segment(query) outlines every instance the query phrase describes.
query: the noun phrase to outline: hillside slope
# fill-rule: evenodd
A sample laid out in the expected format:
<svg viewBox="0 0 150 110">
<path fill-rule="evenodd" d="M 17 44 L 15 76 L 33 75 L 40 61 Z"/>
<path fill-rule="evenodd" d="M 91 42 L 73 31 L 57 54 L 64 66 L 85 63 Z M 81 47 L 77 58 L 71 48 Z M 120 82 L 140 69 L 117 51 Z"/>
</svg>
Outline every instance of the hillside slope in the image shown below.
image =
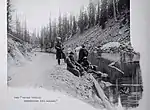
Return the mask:
<svg viewBox="0 0 150 110">
<path fill-rule="evenodd" d="M 7 73 L 8 77 L 8 81 L 11 80 L 11 76 L 13 75 L 10 68 L 17 66 L 19 66 L 26 62 L 27 61 L 29 61 L 31 56 L 31 45 L 27 44 L 23 45 L 25 44 L 21 44 L 21 43 L 14 40 L 10 37 L 8 37 L 7 42 L 8 40 L 7 45 L 7 52 L 8 50 L 7 57 L 7 71 L 8 71 Z"/>
<path fill-rule="evenodd" d="M 122 44 L 126 44 L 131 47 L 130 40 L 130 28 L 128 24 L 129 23 L 123 24 L 122 22 L 123 16 L 119 17 L 121 18 L 116 23 L 114 19 L 107 20 L 109 21 L 106 24 L 105 30 L 104 28 L 102 31 L 101 27 L 97 26 L 95 26 L 85 31 L 81 34 L 78 33 L 72 37 L 67 41 L 64 43 L 65 47 L 65 49 L 70 48 L 74 49 L 77 46 L 75 45 L 80 45 L 85 44 L 88 50 L 91 51 L 93 50 L 95 46 L 97 46 L 105 44 L 109 42 L 118 42 Z"/>
</svg>

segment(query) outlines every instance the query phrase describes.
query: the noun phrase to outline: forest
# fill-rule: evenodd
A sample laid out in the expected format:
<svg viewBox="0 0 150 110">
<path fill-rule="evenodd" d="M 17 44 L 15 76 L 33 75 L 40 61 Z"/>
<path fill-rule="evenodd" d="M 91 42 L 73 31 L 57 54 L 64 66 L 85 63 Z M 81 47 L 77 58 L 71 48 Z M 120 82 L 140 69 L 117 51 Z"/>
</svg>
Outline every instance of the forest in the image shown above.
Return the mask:
<svg viewBox="0 0 150 110">
<path fill-rule="evenodd" d="M 46 50 L 49 48 L 53 48 L 55 44 L 56 40 L 57 37 L 61 37 L 62 42 L 66 41 L 73 36 L 78 33 L 82 34 L 85 31 L 97 25 L 98 26 L 102 29 L 105 29 L 105 25 L 109 19 L 114 19 L 117 23 L 117 20 L 119 20 L 120 15 L 124 15 L 124 18 L 122 21 L 125 24 L 127 21 L 129 25 L 130 23 L 130 17 L 129 13 L 125 14 L 124 14 L 124 10 L 129 10 L 130 8 L 130 0 L 102 0 L 94 1 L 90 0 L 88 7 L 82 6 L 79 13 L 79 16 L 70 14 L 62 14 L 60 9 L 59 16 L 59 17 L 54 20 L 51 20 L 51 16 L 49 16 L 49 22 L 46 26 L 42 26 L 41 30 L 39 32 L 35 30 L 35 31 L 31 33 L 28 29 L 26 22 L 26 20 L 22 23 L 18 16 L 16 14 L 16 18 L 14 22 L 12 19 L 12 13 L 14 13 L 14 8 L 11 2 L 11 0 L 7 0 L 7 32 L 13 35 L 27 43 L 32 44 L 33 48 L 39 46 L 44 49 Z"/>
</svg>

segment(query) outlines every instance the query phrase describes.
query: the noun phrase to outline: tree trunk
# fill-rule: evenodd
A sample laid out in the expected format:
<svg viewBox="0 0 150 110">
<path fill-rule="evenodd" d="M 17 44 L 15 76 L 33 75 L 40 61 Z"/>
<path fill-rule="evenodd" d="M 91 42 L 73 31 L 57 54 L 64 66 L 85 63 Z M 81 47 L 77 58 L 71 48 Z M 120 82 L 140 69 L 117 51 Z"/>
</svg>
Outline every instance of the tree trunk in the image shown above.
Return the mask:
<svg viewBox="0 0 150 110">
<path fill-rule="evenodd" d="M 113 4 L 114 12 L 114 17 L 115 21 L 117 21 L 116 12 L 115 1 L 117 0 L 113 0 Z"/>
</svg>

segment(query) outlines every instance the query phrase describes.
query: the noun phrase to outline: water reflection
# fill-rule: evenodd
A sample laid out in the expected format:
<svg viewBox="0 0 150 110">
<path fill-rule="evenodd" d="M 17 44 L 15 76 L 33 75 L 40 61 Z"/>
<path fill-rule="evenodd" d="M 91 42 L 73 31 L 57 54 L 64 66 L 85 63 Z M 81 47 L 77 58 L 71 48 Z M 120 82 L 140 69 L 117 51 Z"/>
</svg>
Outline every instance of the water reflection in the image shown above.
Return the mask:
<svg viewBox="0 0 150 110">
<path fill-rule="evenodd" d="M 97 65 L 98 66 L 97 70 L 108 74 L 109 78 L 108 80 L 107 78 L 107 82 L 111 82 L 112 84 L 111 86 L 103 88 L 106 95 L 112 103 L 117 104 L 118 104 L 118 99 L 120 96 L 120 100 L 123 107 L 128 108 L 133 108 L 139 106 L 139 101 L 142 97 L 143 87 L 142 85 L 141 74 L 139 63 L 140 62 L 124 62 L 121 64 L 117 63 L 116 67 L 120 69 L 125 73 L 124 75 L 120 75 L 120 73 L 108 67 L 108 65 L 114 61 L 118 61 L 120 58 L 119 54 L 112 54 L 106 53 L 101 55 L 103 56 L 100 57 L 94 52 L 90 54 L 88 59 L 90 60 L 93 65 Z M 129 59 L 128 57 L 127 59 Z M 116 82 L 117 80 L 117 84 Z M 124 68 L 121 68 L 122 67 Z"/>
<path fill-rule="evenodd" d="M 122 106 L 125 107 L 137 107 L 139 105 L 139 101 L 142 97 L 142 86 L 135 86 L 137 87 L 133 86 L 127 86 L 129 87 L 125 86 L 121 86 L 117 87 L 117 85 L 111 85 L 113 86 L 106 87 L 104 90 L 106 95 L 112 103 L 117 104 L 118 102 L 119 95 L 120 97 Z"/>
</svg>

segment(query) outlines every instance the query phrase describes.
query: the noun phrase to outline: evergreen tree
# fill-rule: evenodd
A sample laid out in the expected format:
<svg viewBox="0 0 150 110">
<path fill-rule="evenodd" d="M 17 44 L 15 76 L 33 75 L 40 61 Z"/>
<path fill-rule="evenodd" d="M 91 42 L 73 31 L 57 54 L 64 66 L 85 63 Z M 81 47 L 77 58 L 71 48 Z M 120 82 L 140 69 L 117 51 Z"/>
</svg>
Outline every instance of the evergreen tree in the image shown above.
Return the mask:
<svg viewBox="0 0 150 110">
<path fill-rule="evenodd" d="M 28 42 L 30 45 L 31 43 L 31 37 L 28 29 L 26 29 L 26 35 L 27 33 L 26 42 Z"/>
<path fill-rule="evenodd" d="M 11 0 L 7 0 L 7 32 L 12 33 L 12 14 L 13 10 L 12 7 L 12 2 L 11 4 L 12 1 Z"/>
<path fill-rule="evenodd" d="M 61 13 L 59 13 L 58 24 L 58 36 L 62 38 L 62 22 Z"/>
<path fill-rule="evenodd" d="M 25 42 L 28 42 L 28 40 L 27 40 L 29 36 L 28 36 L 27 32 L 28 34 L 27 30 L 27 27 L 26 20 L 24 22 L 24 38 L 23 38 Z"/>
<path fill-rule="evenodd" d="M 117 21 L 116 10 L 116 0 L 113 0 L 113 6 L 114 12 L 113 10 L 114 16 L 115 21 Z"/>
<path fill-rule="evenodd" d="M 74 16 L 70 15 L 69 26 L 69 35 L 73 35 L 73 32 L 72 34 L 73 30 L 73 17 Z M 68 35 L 68 37 L 69 37 L 69 36 Z"/>
<path fill-rule="evenodd" d="M 67 24 L 66 22 L 67 28 L 67 36 L 64 38 L 66 39 L 72 34 L 72 30 L 70 30 L 70 22 L 68 17 L 67 19 Z"/>
<path fill-rule="evenodd" d="M 23 40 L 23 38 L 21 32 L 22 31 L 21 28 L 21 24 L 18 17 L 17 16 L 16 14 L 16 37 L 17 37 Z"/>
<path fill-rule="evenodd" d="M 96 21 L 96 25 L 100 23 L 100 4 L 99 0 L 98 1 L 97 10 Z"/>
<path fill-rule="evenodd" d="M 95 24 L 95 7 L 92 1 L 93 0 L 90 0 L 88 9 L 89 15 L 89 28 L 94 26 Z"/>
<path fill-rule="evenodd" d="M 80 33 L 83 33 L 84 29 L 84 14 L 82 10 L 80 10 L 79 21 L 78 19 L 78 24 L 80 31 Z"/>
<path fill-rule="evenodd" d="M 44 46 L 45 40 L 44 31 L 44 27 L 42 27 L 41 32 L 41 43 L 40 41 L 41 46 L 41 50 L 45 48 L 45 44 Z"/>
<path fill-rule="evenodd" d="M 65 14 L 63 18 L 62 31 L 62 41 L 64 41 L 67 36 L 68 32 L 68 23 L 67 16 Z"/>
<path fill-rule="evenodd" d="M 77 32 L 77 23 L 74 15 L 73 17 L 73 24 L 72 35 L 76 34 Z"/>
<path fill-rule="evenodd" d="M 83 15 L 84 13 L 83 19 L 84 25 L 84 29 L 87 29 L 88 27 L 88 23 L 89 19 L 88 21 L 88 16 L 86 11 L 84 11 Z"/>
<path fill-rule="evenodd" d="M 107 10 L 108 14 L 107 13 L 108 17 L 108 18 L 112 19 L 114 15 L 114 5 L 113 7 L 114 3 L 113 5 L 113 0 L 110 0 L 110 4 L 108 6 L 108 12 Z"/>
<path fill-rule="evenodd" d="M 101 25 L 103 30 L 105 27 L 105 23 L 107 20 L 107 0 L 102 0 L 101 11 L 100 23 L 100 27 Z"/>
<path fill-rule="evenodd" d="M 36 28 L 32 33 L 31 43 L 34 47 L 35 46 L 36 34 Z"/>
<path fill-rule="evenodd" d="M 52 43 L 51 47 L 54 47 L 55 45 L 55 43 L 57 35 L 57 31 L 56 27 L 57 29 L 56 22 L 57 21 L 53 21 L 52 36 L 52 40 L 51 45 Z"/>
<path fill-rule="evenodd" d="M 51 42 L 52 38 L 52 29 L 51 20 L 51 16 L 49 19 L 49 24 L 48 29 L 49 29 L 48 34 L 48 38 L 49 44 Z"/>
<path fill-rule="evenodd" d="M 128 9 L 129 11 L 130 7 L 130 0 L 118 0 L 118 10 L 120 14 L 124 9 Z"/>
</svg>

